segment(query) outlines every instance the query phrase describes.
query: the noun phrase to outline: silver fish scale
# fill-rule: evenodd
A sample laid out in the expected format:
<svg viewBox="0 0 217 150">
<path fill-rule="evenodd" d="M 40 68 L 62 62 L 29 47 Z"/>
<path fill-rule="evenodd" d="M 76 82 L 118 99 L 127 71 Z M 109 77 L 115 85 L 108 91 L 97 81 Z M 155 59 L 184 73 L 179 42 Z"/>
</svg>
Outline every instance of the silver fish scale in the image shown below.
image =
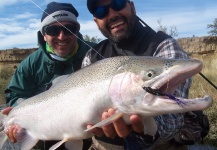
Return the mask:
<svg viewBox="0 0 217 150">
<path fill-rule="evenodd" d="M 79 70 L 74 73 L 70 75 L 66 78 L 64 82 L 61 83 L 53 88 L 50 89 L 49 92 L 44 92 L 37 95 L 37 100 L 33 97 L 30 98 L 24 103 L 19 104 L 18 106 L 13 109 L 10 113 L 11 114 L 17 110 L 15 109 L 19 109 L 25 107 L 25 106 L 34 105 L 38 103 L 45 103 L 47 99 L 44 98 L 49 96 L 49 101 L 51 97 L 57 96 L 51 93 L 61 93 L 61 90 L 65 92 L 73 87 L 80 87 L 87 86 L 94 83 L 103 81 L 104 80 L 109 77 L 111 77 L 117 72 L 117 68 L 118 68 L 130 59 L 132 57 L 121 57 L 121 59 L 116 57 L 109 59 L 104 59 L 95 63 L 94 64 Z"/>
<path fill-rule="evenodd" d="M 120 73 L 118 69 L 122 67 L 124 68 L 120 71 L 124 71 L 131 70 L 134 66 L 135 68 L 134 64 L 139 64 L 144 65 L 144 63 L 148 69 L 151 64 L 152 68 L 155 63 L 154 67 L 158 68 L 157 70 L 164 68 L 168 68 L 169 67 L 175 62 L 176 64 L 179 63 L 179 60 L 168 59 L 166 60 L 162 58 L 157 58 L 156 56 L 153 60 L 153 57 L 135 56 L 129 56 L 131 57 L 125 56 L 121 56 L 123 57 L 115 57 L 107 59 L 104 59 L 95 63 L 94 64 L 79 70 L 69 76 L 65 81 L 61 83 L 57 86 L 49 90 L 52 90 L 52 92 L 46 93 L 47 97 L 51 97 L 54 95 L 50 93 L 60 93 L 59 89 L 61 89 L 61 91 L 66 91 L 72 87 L 79 87 L 87 86 L 90 84 L 95 84 L 96 82 L 100 82 L 106 79 L 113 77 L 115 74 Z M 37 99 L 29 101 L 31 98 L 25 103 L 20 106 L 24 107 L 24 105 L 31 105 L 37 103 L 46 101 L 44 98 L 44 93 L 40 93 L 42 94 L 37 95 Z M 188 60 L 191 61 L 198 61 L 196 60 Z M 166 64 L 170 64 L 169 66 Z"/>
<path fill-rule="evenodd" d="M 51 92 L 42 93 L 37 95 L 37 100 L 33 97 L 28 99 L 28 102 L 23 103 L 19 105 L 19 106 L 15 108 L 18 109 L 21 107 L 27 106 L 46 101 L 45 97 L 49 97 L 50 98 L 55 96 L 51 93 L 61 93 L 61 91 L 67 92 L 65 91 L 69 90 L 72 87 L 80 87 L 87 86 L 90 84 L 96 84 L 97 82 L 101 82 L 105 80 L 106 79 L 112 78 L 115 74 L 120 73 L 129 70 L 134 69 L 134 64 L 141 64 L 141 62 L 143 62 L 142 64 L 147 64 L 148 68 L 150 63 L 153 67 L 153 64 L 156 63 L 155 67 L 160 68 L 169 62 L 170 62 L 170 64 L 175 61 L 177 64 L 177 60 L 169 60 L 165 61 L 164 59 L 160 58 L 155 58 L 153 61 L 153 57 L 145 57 L 145 59 L 144 60 L 144 56 L 133 56 L 127 57 L 129 56 L 124 56 L 122 57 L 113 57 L 108 59 L 104 59 L 95 63 L 94 64 L 79 70 L 72 74 L 68 76 L 68 78 L 63 82 L 53 88 L 49 90 Z M 123 67 L 120 72 L 119 71 L 118 69 L 120 68 Z M 16 109 L 13 109 L 12 113 Z M 162 63 L 162 59 L 163 61 L 165 63 Z"/>
</svg>

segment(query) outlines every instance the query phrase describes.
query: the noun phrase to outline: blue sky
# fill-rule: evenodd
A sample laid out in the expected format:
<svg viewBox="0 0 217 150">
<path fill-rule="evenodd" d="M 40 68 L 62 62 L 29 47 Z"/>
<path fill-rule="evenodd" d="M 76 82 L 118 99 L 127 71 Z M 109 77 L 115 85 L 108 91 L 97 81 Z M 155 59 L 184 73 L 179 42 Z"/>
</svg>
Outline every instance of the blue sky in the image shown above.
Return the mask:
<svg viewBox="0 0 217 150">
<path fill-rule="evenodd" d="M 81 32 L 83 35 L 96 36 L 99 38 L 104 39 L 103 35 L 99 32 L 95 23 L 94 23 L 92 15 L 88 11 L 86 5 L 86 0 L 0 0 L 0 50 L 8 49 L 13 48 L 32 48 L 37 47 L 37 38 L 36 34 L 39 29 L 41 16 L 48 3 L 52 1 L 65 2 L 72 3 L 78 11 L 79 15 L 78 19 L 81 25 Z M 212 24 L 215 18 L 217 18 L 217 0 L 133 0 L 136 8 L 137 14 L 140 18 L 144 20 L 147 24 L 157 31 L 159 25 L 156 20 L 160 20 L 162 25 L 167 27 L 176 26 L 178 30 L 178 38 L 184 37 L 201 36 L 207 36 L 209 29 L 207 29 L 207 24 Z"/>
</svg>

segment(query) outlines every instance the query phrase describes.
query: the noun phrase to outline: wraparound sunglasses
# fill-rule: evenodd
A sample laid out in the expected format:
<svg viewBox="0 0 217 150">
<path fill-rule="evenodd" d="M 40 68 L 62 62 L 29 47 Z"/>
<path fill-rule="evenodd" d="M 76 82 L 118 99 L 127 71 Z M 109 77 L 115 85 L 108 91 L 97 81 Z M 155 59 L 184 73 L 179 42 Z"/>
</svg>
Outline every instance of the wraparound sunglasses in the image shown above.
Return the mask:
<svg viewBox="0 0 217 150">
<path fill-rule="evenodd" d="M 63 31 L 65 35 L 72 35 L 76 34 L 77 30 L 77 26 L 72 24 L 67 24 L 63 26 L 53 25 L 46 26 L 44 29 L 44 33 L 46 33 L 48 35 L 53 36 L 57 36 L 59 35 L 61 31 Z"/>
<path fill-rule="evenodd" d="M 122 10 L 126 5 L 126 4 L 128 0 L 112 0 L 110 4 L 106 5 L 97 6 L 94 13 L 93 12 L 94 17 L 99 18 L 97 19 L 102 19 L 107 16 L 109 11 L 109 7 L 111 7 L 113 10 L 118 11 Z"/>
</svg>

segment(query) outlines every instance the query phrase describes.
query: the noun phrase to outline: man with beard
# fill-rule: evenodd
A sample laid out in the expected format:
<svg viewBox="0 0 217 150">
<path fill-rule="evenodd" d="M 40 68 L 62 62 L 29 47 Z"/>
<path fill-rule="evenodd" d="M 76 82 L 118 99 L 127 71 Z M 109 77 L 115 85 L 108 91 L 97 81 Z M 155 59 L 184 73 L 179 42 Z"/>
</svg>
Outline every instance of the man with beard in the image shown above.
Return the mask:
<svg viewBox="0 0 217 150">
<path fill-rule="evenodd" d="M 102 41 L 87 52 L 86 56 L 83 61 L 82 68 L 104 58 L 129 55 L 148 56 L 161 57 L 175 59 L 188 59 L 188 56 L 176 41 L 168 35 L 160 31 L 157 33 L 144 22 L 136 15 L 136 10 L 132 1 L 126 0 L 87 0 L 87 6 L 89 11 L 94 16 L 94 20 L 100 31 L 107 39 Z M 142 149 L 162 149 L 166 150 L 173 149 L 187 149 L 187 147 L 176 143 L 174 137 L 179 134 L 178 132 L 182 126 L 184 121 L 183 114 L 180 113 L 176 114 L 167 114 L 155 117 L 155 122 L 157 126 L 155 137 L 143 133 L 143 123 L 140 117 L 136 115 L 130 116 L 131 126 L 125 124 L 122 118 L 115 121 L 111 124 L 106 126 L 101 129 L 96 129 L 90 130 L 97 136 L 93 137 L 92 149 L 97 149 L 101 150 L 110 149 L 116 150 L 125 149 L 141 150 Z M 191 80 L 189 79 L 178 88 L 173 95 L 187 98 Z M 106 119 L 114 114 L 116 110 L 110 109 L 102 114 L 102 120 Z M 91 127 L 93 125 L 88 125 L 87 128 Z"/>
</svg>

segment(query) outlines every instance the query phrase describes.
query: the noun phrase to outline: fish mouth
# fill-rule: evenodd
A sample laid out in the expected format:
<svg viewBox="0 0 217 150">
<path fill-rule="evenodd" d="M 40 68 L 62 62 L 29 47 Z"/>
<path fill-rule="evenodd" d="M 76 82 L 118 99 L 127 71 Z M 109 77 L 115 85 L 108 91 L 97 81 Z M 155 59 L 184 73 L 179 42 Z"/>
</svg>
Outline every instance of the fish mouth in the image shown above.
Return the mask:
<svg viewBox="0 0 217 150">
<path fill-rule="evenodd" d="M 149 81 L 143 84 L 143 88 L 146 93 L 144 96 L 143 103 L 143 107 L 147 105 L 144 103 L 149 103 L 149 106 L 152 105 L 156 107 L 149 111 L 151 111 L 157 114 L 160 113 L 155 110 L 155 108 L 156 108 L 160 109 L 162 114 L 165 113 L 180 113 L 190 111 L 204 110 L 208 108 L 212 105 L 213 101 L 212 102 L 212 97 L 208 95 L 202 96 L 204 97 L 188 98 L 187 95 L 187 88 L 189 88 L 191 84 L 191 82 L 190 78 L 195 75 L 199 73 L 202 69 L 202 63 L 198 63 L 195 61 L 191 61 L 190 64 L 183 65 L 177 66 L 173 66 L 169 68 L 165 71 L 157 76 L 156 76 Z"/>
<path fill-rule="evenodd" d="M 170 102 L 174 102 L 178 104 L 183 107 L 186 104 L 190 102 L 192 102 L 193 103 L 195 99 L 187 99 L 182 97 L 181 95 L 176 97 L 175 95 L 174 97 L 174 92 L 177 96 L 177 93 L 175 93 L 176 90 L 180 85 L 185 86 L 186 82 L 188 84 L 190 84 L 191 81 L 190 78 L 195 75 L 199 73 L 202 69 L 202 65 L 199 65 L 196 67 L 188 69 L 175 69 L 171 70 L 159 75 L 152 79 L 152 82 L 149 83 L 148 86 L 143 86 L 143 89 L 150 94 L 160 97 L 163 100 Z"/>
<path fill-rule="evenodd" d="M 187 103 L 186 99 L 175 97 L 173 94 L 176 88 L 183 83 L 185 83 L 185 82 L 180 80 L 178 83 L 177 80 L 175 80 L 172 85 L 168 82 L 167 82 L 160 87 L 159 89 L 154 89 L 150 87 L 143 87 L 144 90 L 150 94 L 160 97 L 161 97 L 162 100 L 169 101 L 170 103 L 173 102 L 177 104 L 181 107 L 185 107 L 183 106 L 187 104 Z"/>
</svg>

